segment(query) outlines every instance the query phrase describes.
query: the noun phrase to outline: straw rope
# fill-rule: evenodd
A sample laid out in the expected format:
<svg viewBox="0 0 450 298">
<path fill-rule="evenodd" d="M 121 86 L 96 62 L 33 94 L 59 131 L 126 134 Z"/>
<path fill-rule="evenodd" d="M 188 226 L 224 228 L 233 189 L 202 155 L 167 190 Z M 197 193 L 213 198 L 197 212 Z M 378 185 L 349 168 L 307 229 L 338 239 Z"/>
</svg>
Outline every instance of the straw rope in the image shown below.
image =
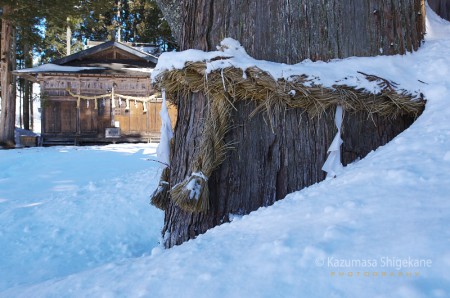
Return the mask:
<svg viewBox="0 0 450 298">
<path fill-rule="evenodd" d="M 381 91 L 375 94 L 349 86 L 336 84 L 330 88 L 312 84 L 306 75 L 275 80 L 270 74 L 256 67 L 247 68 L 244 73 L 241 68 L 229 67 L 206 73 L 206 62 L 188 62 L 183 69 L 176 69 L 163 72 L 155 79 L 158 85 L 165 88 L 167 93 L 171 94 L 172 103 L 176 105 L 176 95 L 187 98 L 189 93 L 202 92 L 208 97 L 207 114 L 202 124 L 203 130 L 198 152 L 191 163 L 191 174 L 170 190 L 170 196 L 174 203 L 184 210 L 190 212 L 204 212 L 210 209 L 208 180 L 212 173 L 224 161 L 227 151 L 231 146 L 225 143 L 224 138 L 230 127 L 230 114 L 235 102 L 239 100 L 251 100 L 257 103 L 256 108 L 249 116 L 253 116 L 260 112 L 265 112 L 272 116 L 277 116 L 282 109 L 293 108 L 303 109 L 311 117 L 319 117 L 331 108 L 340 105 L 347 113 L 354 113 L 360 111 L 366 111 L 370 116 L 375 113 L 388 118 L 395 118 L 401 115 L 411 115 L 416 117 L 423 111 L 425 103 L 424 99 L 413 99 L 412 95 L 403 90 L 399 90 L 396 84 L 379 77 L 362 73 L 369 81 L 377 81 Z"/>
<path fill-rule="evenodd" d="M 191 166 L 191 175 L 186 177 L 184 181 L 174 186 L 170 191 L 171 197 L 176 204 L 185 211 L 194 212 L 207 212 L 210 206 L 208 180 L 214 170 L 224 161 L 227 151 L 231 146 L 225 143 L 224 138 L 230 127 L 228 123 L 232 105 L 227 100 L 217 96 L 213 96 L 210 100 L 208 112 L 205 120 L 203 124 L 203 130 L 198 152 Z"/>
<path fill-rule="evenodd" d="M 186 95 L 191 92 L 208 91 L 215 96 L 221 93 L 225 93 L 227 98 L 232 98 L 236 100 L 251 100 L 256 101 L 258 105 L 253 115 L 261 111 L 269 111 L 276 104 L 289 108 L 302 108 L 312 117 L 319 117 L 329 108 L 340 104 L 346 112 L 366 111 L 370 114 L 376 113 L 384 117 L 394 118 L 400 115 L 412 115 L 417 117 L 424 108 L 425 101 L 414 99 L 412 95 L 405 91 L 397 88 L 395 83 L 376 76 L 359 72 L 370 81 L 376 81 L 382 90 L 376 94 L 346 85 L 335 85 L 330 88 L 311 84 L 307 76 L 292 76 L 288 80 L 282 79 L 274 80 L 270 74 L 256 67 L 245 69 L 245 79 L 241 68 L 229 67 L 206 74 L 206 62 L 187 62 L 184 69 L 175 69 L 161 73 L 156 79 L 159 85 L 164 86 L 168 93 Z M 207 77 L 207 81 L 205 85 L 205 77 Z"/>
</svg>

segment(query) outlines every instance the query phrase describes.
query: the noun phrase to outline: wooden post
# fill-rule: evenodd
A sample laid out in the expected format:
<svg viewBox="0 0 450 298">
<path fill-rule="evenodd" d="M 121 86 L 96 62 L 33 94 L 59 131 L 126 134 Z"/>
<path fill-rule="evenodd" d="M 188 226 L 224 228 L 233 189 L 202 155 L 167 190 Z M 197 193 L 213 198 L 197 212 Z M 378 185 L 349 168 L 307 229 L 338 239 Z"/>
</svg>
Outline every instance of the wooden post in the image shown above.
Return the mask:
<svg viewBox="0 0 450 298">
<path fill-rule="evenodd" d="M 114 118 L 115 112 L 115 107 L 116 109 L 115 100 L 115 89 L 114 87 L 115 83 L 113 80 L 112 84 L 111 95 L 111 127 L 115 127 L 115 116 Z"/>
<path fill-rule="evenodd" d="M 45 143 L 44 142 L 45 133 L 47 133 L 46 128 L 45 130 L 46 116 L 46 109 L 47 109 L 44 99 L 43 101 L 43 96 L 45 93 L 45 82 L 42 75 L 40 74 L 39 73 L 37 78 L 40 85 L 40 96 L 41 116 L 41 143 Z"/>
<path fill-rule="evenodd" d="M 33 93 L 33 82 L 30 82 L 29 80 L 28 89 L 28 93 L 30 94 L 29 98 L 29 102 L 30 120 L 30 130 L 33 131 L 34 131 L 34 110 Z M 41 112 L 42 110 L 42 105 L 41 107 Z"/>
<path fill-rule="evenodd" d="M 76 134 L 79 135 L 81 134 L 81 122 L 80 105 L 80 99 L 78 96 L 77 101 L 77 107 L 76 126 L 77 124 L 76 130 Z M 80 95 L 81 93 L 81 82 L 82 82 L 80 77 L 79 76 L 79 81 L 77 93 L 78 94 Z"/>
</svg>

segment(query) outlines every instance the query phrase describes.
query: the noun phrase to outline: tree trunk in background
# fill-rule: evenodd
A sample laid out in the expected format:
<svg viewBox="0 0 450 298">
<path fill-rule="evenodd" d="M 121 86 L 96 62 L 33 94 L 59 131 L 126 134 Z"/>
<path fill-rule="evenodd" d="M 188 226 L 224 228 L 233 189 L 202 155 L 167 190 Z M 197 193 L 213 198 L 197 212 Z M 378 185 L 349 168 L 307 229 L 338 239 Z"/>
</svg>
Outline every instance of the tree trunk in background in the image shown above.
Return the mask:
<svg viewBox="0 0 450 298">
<path fill-rule="evenodd" d="M 14 29 L 10 21 L 6 19 L 2 19 L 1 51 L 0 53 L 1 57 L 0 65 L 1 83 L 1 107 L 2 107 L 0 115 L 0 146 L 10 147 L 14 147 L 15 112 L 16 104 L 14 78 L 11 72 L 14 68 L 15 56 Z M 9 6 L 3 6 L 3 14 L 8 16 L 9 10 Z"/>
<path fill-rule="evenodd" d="M 72 55 L 71 54 L 71 47 L 72 31 L 70 25 L 70 17 L 67 17 L 66 32 L 66 56 Z"/>
<path fill-rule="evenodd" d="M 23 109 L 23 117 L 24 129 L 29 130 L 30 130 L 30 102 L 32 94 L 31 95 L 30 88 L 31 90 L 30 86 L 33 83 L 27 80 L 24 80 L 24 84 Z M 24 52 L 25 68 L 31 68 L 32 66 L 32 55 L 29 44 L 25 44 L 24 48 Z"/>
<path fill-rule="evenodd" d="M 428 0 L 428 3 L 431 8 L 442 18 L 450 21 L 450 1 L 448 0 Z"/>
<path fill-rule="evenodd" d="M 377 0 L 279 1 L 275 0 L 223 1 L 204 0 L 186 1 L 159 0 L 162 12 L 171 14 L 168 19 L 174 31 L 178 28 L 179 45 L 181 49 L 195 48 L 207 51 L 213 50 L 225 36 L 239 40 L 249 54 L 255 58 L 285 63 L 295 63 L 304 59 L 323 60 L 353 56 L 372 56 L 382 54 L 400 54 L 418 49 L 425 31 L 424 16 L 424 3 L 420 0 L 403 0 L 395 1 Z M 267 114 L 261 113 L 252 118 L 248 117 L 255 107 L 253 103 L 237 102 L 237 111 L 232 112 L 233 129 L 226 136 L 227 141 L 236 143 L 224 162 L 213 174 L 209 181 L 211 207 L 207 213 L 191 213 L 183 211 L 171 202 L 165 213 L 165 224 L 163 230 L 166 248 L 177 245 L 202 233 L 213 226 L 229 221 L 230 214 L 246 214 L 260 207 L 272 204 L 292 191 L 298 190 L 324 179 L 326 174 L 321 170 L 327 156 L 327 150 L 336 132 L 333 110 L 320 119 L 311 119 L 299 109 L 282 111 L 272 119 L 273 126 L 268 125 Z M 367 114 L 362 112 L 345 116 L 343 127 L 342 163 L 346 164 L 386 143 L 412 123 L 414 119 L 407 117 L 391 121 L 375 117 L 373 122 L 367 119 Z M 196 155 L 202 128 L 199 120 L 205 115 L 206 97 L 200 93 L 195 93 L 187 100 L 179 100 L 170 182 L 172 186 L 182 181 L 189 175 L 191 158 Z M 179 10 L 168 10 L 175 3 L 180 3 Z"/>
</svg>

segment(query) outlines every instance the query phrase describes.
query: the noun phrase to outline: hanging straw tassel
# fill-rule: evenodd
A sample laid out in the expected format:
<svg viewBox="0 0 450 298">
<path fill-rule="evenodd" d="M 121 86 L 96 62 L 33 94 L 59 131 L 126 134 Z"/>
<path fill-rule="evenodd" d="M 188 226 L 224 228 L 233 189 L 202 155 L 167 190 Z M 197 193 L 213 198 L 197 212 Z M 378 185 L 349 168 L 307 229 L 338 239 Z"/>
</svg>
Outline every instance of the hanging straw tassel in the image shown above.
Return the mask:
<svg viewBox="0 0 450 298">
<path fill-rule="evenodd" d="M 208 178 L 201 172 L 194 172 L 181 183 L 174 186 L 170 192 L 173 201 L 177 205 L 182 209 L 189 212 L 207 212 L 210 206 L 209 201 L 209 195 Z"/>
<path fill-rule="evenodd" d="M 232 105 L 222 94 L 214 94 L 209 111 L 205 121 L 201 140 L 199 150 L 195 159 L 191 166 L 193 170 L 191 175 L 185 178 L 183 182 L 179 183 L 172 188 L 170 192 L 171 197 L 175 204 L 185 211 L 192 212 L 205 212 L 209 210 L 210 206 L 210 194 L 208 184 L 208 180 L 214 170 L 222 163 L 226 156 L 226 152 L 231 147 L 225 143 L 224 138 L 229 129 L 229 116 Z"/>
<path fill-rule="evenodd" d="M 162 172 L 160 180 L 158 187 L 153 193 L 150 197 L 151 198 L 150 203 L 154 206 L 162 210 L 166 210 L 170 201 L 170 192 L 169 194 L 170 185 L 169 181 L 170 177 L 170 168 L 166 167 Z"/>
</svg>

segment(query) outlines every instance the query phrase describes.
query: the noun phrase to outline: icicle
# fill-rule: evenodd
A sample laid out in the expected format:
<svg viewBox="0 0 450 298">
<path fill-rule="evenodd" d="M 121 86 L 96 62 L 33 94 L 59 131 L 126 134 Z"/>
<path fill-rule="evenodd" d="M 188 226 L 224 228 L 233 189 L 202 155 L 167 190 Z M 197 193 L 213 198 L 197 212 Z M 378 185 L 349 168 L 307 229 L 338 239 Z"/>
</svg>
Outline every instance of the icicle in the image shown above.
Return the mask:
<svg viewBox="0 0 450 298">
<path fill-rule="evenodd" d="M 162 101 L 160 114 L 162 122 L 160 143 L 159 144 L 156 151 L 158 160 L 166 167 L 166 166 L 170 165 L 170 142 L 173 136 L 172 126 L 166 103 L 166 95 L 164 87 L 162 90 Z"/>
<path fill-rule="evenodd" d="M 130 107 L 129 99 L 127 97 L 126 102 L 126 104 L 125 111 L 129 111 Z"/>
<path fill-rule="evenodd" d="M 121 97 L 118 97 L 118 102 L 120 108 L 122 105 L 122 101 Z"/>
<path fill-rule="evenodd" d="M 327 172 L 327 178 L 331 178 L 335 177 L 337 173 L 342 167 L 340 156 L 340 147 L 343 142 L 341 138 L 341 128 L 342 124 L 343 114 L 342 106 L 336 106 L 335 120 L 335 124 L 338 130 L 336 135 L 328 150 L 329 155 L 322 168 L 323 171 Z"/>
<path fill-rule="evenodd" d="M 81 98 L 79 95 L 77 98 L 77 107 L 79 110 L 80 106 Z"/>
<path fill-rule="evenodd" d="M 86 107 L 88 110 L 90 101 L 89 99 L 86 99 Z"/>
<path fill-rule="evenodd" d="M 105 107 L 106 105 L 106 101 L 104 97 L 102 101 L 102 106 Z"/>
<path fill-rule="evenodd" d="M 138 104 L 137 106 L 137 100 L 135 98 L 134 103 L 135 108 L 137 108 Z"/>
</svg>

